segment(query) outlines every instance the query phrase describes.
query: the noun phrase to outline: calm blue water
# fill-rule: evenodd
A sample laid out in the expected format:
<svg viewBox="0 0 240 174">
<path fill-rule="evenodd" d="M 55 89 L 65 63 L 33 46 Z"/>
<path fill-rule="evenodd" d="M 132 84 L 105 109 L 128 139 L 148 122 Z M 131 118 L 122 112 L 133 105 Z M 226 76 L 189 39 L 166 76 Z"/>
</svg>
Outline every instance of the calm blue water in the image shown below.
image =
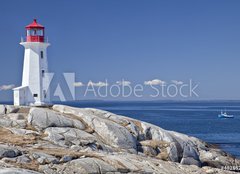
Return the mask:
<svg viewBox="0 0 240 174">
<path fill-rule="evenodd" d="M 123 115 L 127 116 L 144 121 L 157 125 L 165 129 L 177 131 L 183 133 L 197 137 L 205 141 L 219 145 L 223 150 L 228 152 L 239 158 L 240 158 L 240 101 L 226 101 L 192 102 L 175 102 L 171 101 L 165 102 L 161 101 L 155 102 L 116 102 L 94 101 L 73 102 L 63 103 L 65 104 L 77 107 L 90 107 L 97 108 L 109 111 L 114 113 Z M 221 109 L 226 109 L 229 114 L 232 114 L 236 117 L 233 119 L 219 119 L 218 115 Z"/>
</svg>

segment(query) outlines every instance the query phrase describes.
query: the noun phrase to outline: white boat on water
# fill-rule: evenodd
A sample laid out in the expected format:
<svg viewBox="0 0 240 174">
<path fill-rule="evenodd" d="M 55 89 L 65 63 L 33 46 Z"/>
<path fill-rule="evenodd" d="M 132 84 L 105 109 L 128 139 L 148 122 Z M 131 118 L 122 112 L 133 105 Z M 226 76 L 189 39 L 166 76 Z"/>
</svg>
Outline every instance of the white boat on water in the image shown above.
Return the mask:
<svg viewBox="0 0 240 174">
<path fill-rule="evenodd" d="M 234 118 L 234 116 L 232 115 L 228 115 L 226 112 L 225 110 L 225 112 L 221 111 L 221 114 L 218 115 L 219 118 Z"/>
</svg>

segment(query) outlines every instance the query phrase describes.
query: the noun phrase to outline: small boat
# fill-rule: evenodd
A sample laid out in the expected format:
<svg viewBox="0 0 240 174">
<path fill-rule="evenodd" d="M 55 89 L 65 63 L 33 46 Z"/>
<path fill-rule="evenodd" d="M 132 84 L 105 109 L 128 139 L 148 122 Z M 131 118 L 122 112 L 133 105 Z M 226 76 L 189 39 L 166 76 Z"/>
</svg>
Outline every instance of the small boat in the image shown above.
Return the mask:
<svg viewBox="0 0 240 174">
<path fill-rule="evenodd" d="M 229 115 L 225 112 L 227 111 L 223 112 L 221 110 L 221 114 L 218 115 L 219 118 L 234 118 L 234 116 L 233 115 Z"/>
</svg>

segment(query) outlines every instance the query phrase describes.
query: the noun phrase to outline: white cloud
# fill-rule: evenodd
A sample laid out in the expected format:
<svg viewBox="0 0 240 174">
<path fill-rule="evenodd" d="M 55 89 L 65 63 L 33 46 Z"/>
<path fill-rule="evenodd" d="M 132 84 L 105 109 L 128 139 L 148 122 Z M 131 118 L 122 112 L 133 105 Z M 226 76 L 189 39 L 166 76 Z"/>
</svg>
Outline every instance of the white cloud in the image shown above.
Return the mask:
<svg viewBox="0 0 240 174">
<path fill-rule="evenodd" d="M 4 85 L 0 86 L 0 91 L 5 90 L 10 90 L 14 88 L 16 86 L 13 84 L 9 84 L 11 85 Z"/>
<path fill-rule="evenodd" d="M 176 85 L 182 85 L 184 83 L 182 81 L 172 80 L 171 82 L 175 84 Z"/>
<path fill-rule="evenodd" d="M 81 82 L 75 82 L 73 85 L 76 87 L 81 87 L 85 85 Z"/>
<path fill-rule="evenodd" d="M 121 81 L 117 81 L 116 84 L 124 86 L 127 86 L 131 84 L 131 83 L 132 82 L 123 80 Z"/>
<path fill-rule="evenodd" d="M 95 83 L 91 81 L 89 81 L 87 85 L 90 86 L 94 86 L 99 87 L 108 86 L 108 85 L 107 81 L 106 83 L 104 82 L 98 81 L 100 82 Z"/>
<path fill-rule="evenodd" d="M 159 79 L 153 79 L 155 80 L 145 81 L 144 84 L 147 85 L 162 85 L 166 84 L 166 82 Z"/>
</svg>

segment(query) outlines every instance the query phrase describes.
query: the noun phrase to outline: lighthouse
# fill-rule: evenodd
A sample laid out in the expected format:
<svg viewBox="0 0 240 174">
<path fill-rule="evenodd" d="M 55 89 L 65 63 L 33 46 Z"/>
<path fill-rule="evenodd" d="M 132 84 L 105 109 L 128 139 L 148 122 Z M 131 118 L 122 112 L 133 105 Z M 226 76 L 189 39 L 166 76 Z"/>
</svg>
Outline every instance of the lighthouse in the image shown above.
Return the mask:
<svg viewBox="0 0 240 174">
<path fill-rule="evenodd" d="M 49 87 L 48 68 L 47 53 L 47 49 L 50 44 L 46 41 L 44 36 L 45 30 L 44 26 L 38 23 L 35 18 L 34 21 L 30 24 L 25 27 L 26 33 L 26 38 L 21 39 L 20 45 L 24 46 L 24 60 L 23 64 L 22 83 L 21 87 L 14 88 L 14 105 L 18 106 L 23 105 L 30 105 L 39 106 L 48 105 L 50 102 L 50 94 Z"/>
</svg>

